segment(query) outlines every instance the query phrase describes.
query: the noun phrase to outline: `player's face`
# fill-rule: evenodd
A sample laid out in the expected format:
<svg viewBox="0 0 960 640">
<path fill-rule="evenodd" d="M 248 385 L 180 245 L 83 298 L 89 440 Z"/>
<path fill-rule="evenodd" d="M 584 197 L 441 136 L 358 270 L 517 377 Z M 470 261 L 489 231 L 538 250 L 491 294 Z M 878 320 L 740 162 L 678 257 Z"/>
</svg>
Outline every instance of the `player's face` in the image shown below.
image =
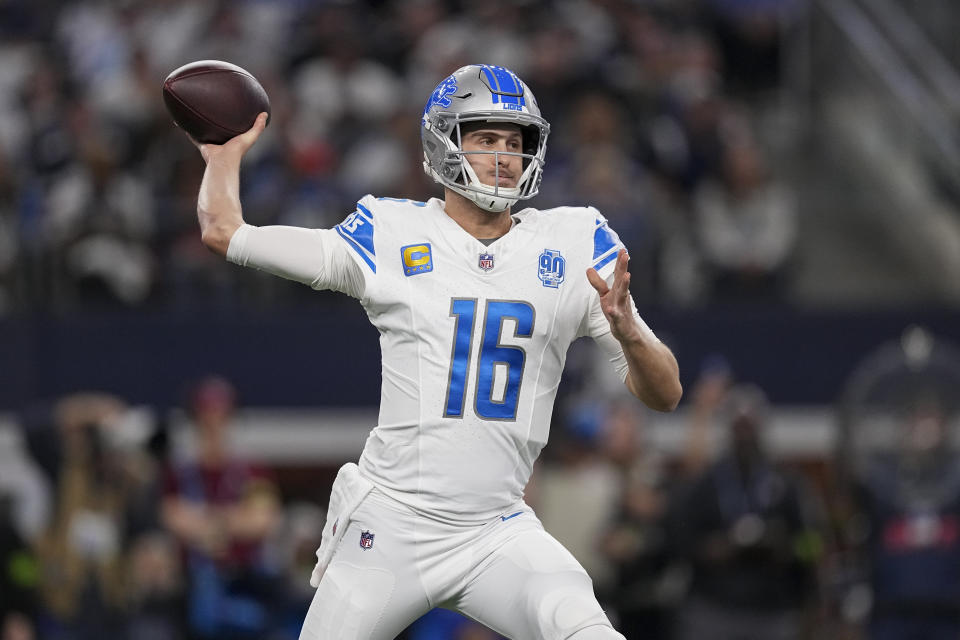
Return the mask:
<svg viewBox="0 0 960 640">
<path fill-rule="evenodd" d="M 471 128 L 462 133 L 462 147 L 464 151 L 476 151 L 522 153 L 522 135 L 519 125 L 507 123 L 483 123 L 476 128 Z M 523 172 L 522 157 L 513 155 L 488 153 L 473 153 L 466 156 L 481 182 L 488 185 L 511 188 L 516 186 Z"/>
</svg>

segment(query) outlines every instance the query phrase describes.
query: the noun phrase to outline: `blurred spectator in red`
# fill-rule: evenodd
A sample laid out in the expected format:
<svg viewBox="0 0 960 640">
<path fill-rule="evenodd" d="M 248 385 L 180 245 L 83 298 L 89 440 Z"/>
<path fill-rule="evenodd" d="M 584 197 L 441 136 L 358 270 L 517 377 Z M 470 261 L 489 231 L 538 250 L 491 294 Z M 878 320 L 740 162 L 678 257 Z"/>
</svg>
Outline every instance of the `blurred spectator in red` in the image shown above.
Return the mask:
<svg viewBox="0 0 960 640">
<path fill-rule="evenodd" d="M 903 438 L 894 454 L 878 456 L 857 481 L 857 502 L 867 524 L 864 547 L 873 601 L 868 636 L 872 640 L 954 640 L 960 636 L 960 463 L 960 457 L 949 441 L 946 416 L 936 398 L 920 396 L 903 417 Z"/>
<path fill-rule="evenodd" d="M 805 610 L 815 590 L 815 566 L 820 540 L 810 521 L 808 497 L 802 484 L 767 456 L 762 433 L 770 419 L 764 393 L 754 386 L 739 385 L 730 390 L 724 401 L 730 448 L 699 476 L 677 501 L 672 517 L 678 551 L 689 560 L 692 570 L 689 596 L 678 612 L 677 640 L 791 640 L 802 637 Z"/>
<path fill-rule="evenodd" d="M 265 540 L 279 527 L 281 516 L 277 491 L 265 470 L 235 458 L 229 451 L 229 430 L 236 406 L 236 393 L 231 384 L 222 378 L 211 377 L 203 380 L 193 389 L 188 407 L 195 429 L 197 450 L 194 458 L 173 463 L 168 471 L 162 506 L 163 522 L 182 544 L 189 589 L 188 618 L 190 629 L 198 637 L 212 639 L 261 637 L 275 621 L 277 598 L 283 595 L 279 570 L 270 563 L 265 552 Z"/>
</svg>

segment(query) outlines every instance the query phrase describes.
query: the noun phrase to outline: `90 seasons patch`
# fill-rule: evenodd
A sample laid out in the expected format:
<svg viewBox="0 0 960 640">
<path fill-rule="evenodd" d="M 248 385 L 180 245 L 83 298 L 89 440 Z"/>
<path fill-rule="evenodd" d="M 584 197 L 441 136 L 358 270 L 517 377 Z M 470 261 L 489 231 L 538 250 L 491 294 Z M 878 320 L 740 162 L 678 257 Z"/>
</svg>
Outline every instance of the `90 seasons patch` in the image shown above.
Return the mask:
<svg viewBox="0 0 960 640">
<path fill-rule="evenodd" d="M 554 288 L 558 288 L 565 278 L 565 258 L 562 257 L 559 250 L 554 250 L 546 249 L 539 255 L 538 272 L 538 277 L 541 281 L 544 287 Z"/>
</svg>

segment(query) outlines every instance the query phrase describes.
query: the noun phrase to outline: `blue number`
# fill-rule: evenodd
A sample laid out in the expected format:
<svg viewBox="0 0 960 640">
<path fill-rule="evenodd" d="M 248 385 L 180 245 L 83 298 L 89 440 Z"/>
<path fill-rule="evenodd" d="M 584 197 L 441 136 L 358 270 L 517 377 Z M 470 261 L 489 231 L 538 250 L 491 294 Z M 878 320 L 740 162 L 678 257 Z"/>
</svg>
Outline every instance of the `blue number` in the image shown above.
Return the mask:
<svg viewBox="0 0 960 640">
<path fill-rule="evenodd" d="M 467 374 L 470 356 L 477 299 L 456 299 L 451 300 L 451 308 L 450 315 L 456 317 L 453 345 L 451 355 L 451 363 L 444 417 L 462 417 Z"/>
<path fill-rule="evenodd" d="M 535 314 L 532 306 L 525 302 L 491 300 L 487 305 L 479 364 L 475 408 L 478 415 L 487 419 L 512 420 L 516 418 L 525 361 L 525 350 L 517 346 L 507 346 L 500 343 L 504 320 L 510 318 L 516 321 L 514 336 L 528 338 L 532 336 Z M 498 365 L 505 365 L 507 370 L 507 381 L 502 400 L 494 400 L 494 371 Z"/>
<path fill-rule="evenodd" d="M 528 338 L 532 336 L 535 319 L 534 309 L 528 302 L 492 300 L 487 303 L 484 317 L 475 396 L 475 411 L 480 418 L 495 420 L 515 420 L 517 412 L 525 362 L 525 350 L 521 347 L 501 344 L 504 321 L 511 318 L 514 322 L 513 338 Z M 450 315 L 456 318 L 451 356 L 451 362 L 444 417 L 462 417 L 477 305 L 476 299 L 464 299 L 456 298 L 451 301 Z M 506 380 L 502 399 L 494 399 L 494 375 L 498 365 L 506 368 Z"/>
</svg>

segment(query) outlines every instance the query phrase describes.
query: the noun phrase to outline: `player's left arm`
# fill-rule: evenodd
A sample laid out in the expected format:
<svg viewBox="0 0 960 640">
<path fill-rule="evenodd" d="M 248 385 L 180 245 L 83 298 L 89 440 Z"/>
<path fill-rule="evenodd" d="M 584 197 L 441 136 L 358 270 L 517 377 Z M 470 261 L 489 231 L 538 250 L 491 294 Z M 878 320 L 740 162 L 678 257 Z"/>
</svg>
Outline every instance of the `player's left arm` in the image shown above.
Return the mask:
<svg viewBox="0 0 960 640">
<path fill-rule="evenodd" d="M 611 334 L 621 345 L 628 367 L 625 383 L 629 390 L 651 408 L 660 411 L 671 411 L 676 408 L 682 395 L 682 387 L 679 380 L 679 369 L 676 359 L 668 347 L 661 342 L 648 330 L 644 331 L 634 313 L 629 292 L 630 274 L 626 268 L 629 258 L 626 249 L 621 249 L 616 260 L 613 282 L 609 286 L 593 267 L 587 270 L 588 280 L 599 295 L 601 308 L 610 326 Z"/>
</svg>

